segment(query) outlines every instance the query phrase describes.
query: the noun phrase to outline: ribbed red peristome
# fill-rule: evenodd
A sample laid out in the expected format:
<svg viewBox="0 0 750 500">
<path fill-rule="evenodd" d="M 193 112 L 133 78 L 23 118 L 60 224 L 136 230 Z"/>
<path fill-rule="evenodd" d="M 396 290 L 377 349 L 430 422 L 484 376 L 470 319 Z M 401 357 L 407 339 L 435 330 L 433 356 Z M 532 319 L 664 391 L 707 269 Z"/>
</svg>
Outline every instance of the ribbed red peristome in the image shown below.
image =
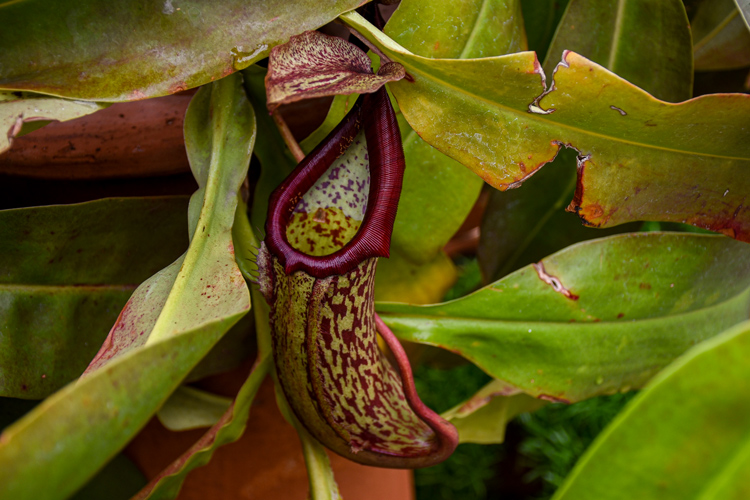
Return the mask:
<svg viewBox="0 0 750 500">
<path fill-rule="evenodd" d="M 271 195 L 267 220 L 265 241 L 271 253 L 279 259 L 287 274 L 301 270 L 316 278 L 345 274 L 366 259 L 373 257 L 388 257 L 391 237 L 402 185 L 405 162 L 397 120 L 385 88 L 381 87 L 377 92 L 360 97 L 341 123 L 295 169 L 289 176 Z M 343 154 L 363 127 L 367 144 L 371 179 L 366 212 L 362 223 L 356 235 L 341 249 L 327 256 L 311 256 L 297 250 L 289 244 L 286 234 L 286 227 L 299 200 L 327 170 L 334 161 Z"/>
</svg>

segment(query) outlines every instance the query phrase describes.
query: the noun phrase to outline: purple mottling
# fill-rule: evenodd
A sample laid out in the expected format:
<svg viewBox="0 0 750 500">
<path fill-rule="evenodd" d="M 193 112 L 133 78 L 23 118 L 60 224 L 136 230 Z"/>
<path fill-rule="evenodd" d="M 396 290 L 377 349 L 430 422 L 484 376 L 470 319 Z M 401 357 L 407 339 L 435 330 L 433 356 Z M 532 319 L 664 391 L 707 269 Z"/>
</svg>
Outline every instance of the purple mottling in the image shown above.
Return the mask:
<svg viewBox="0 0 750 500">
<path fill-rule="evenodd" d="M 328 175 L 328 179 L 333 180 L 335 180 L 339 179 L 340 171 L 340 167 L 333 167 L 335 168 L 331 168 Z"/>
<path fill-rule="evenodd" d="M 309 212 L 309 206 L 307 202 L 306 202 L 303 197 L 300 201 L 296 206 L 294 210 L 295 213 L 305 213 Z"/>
</svg>

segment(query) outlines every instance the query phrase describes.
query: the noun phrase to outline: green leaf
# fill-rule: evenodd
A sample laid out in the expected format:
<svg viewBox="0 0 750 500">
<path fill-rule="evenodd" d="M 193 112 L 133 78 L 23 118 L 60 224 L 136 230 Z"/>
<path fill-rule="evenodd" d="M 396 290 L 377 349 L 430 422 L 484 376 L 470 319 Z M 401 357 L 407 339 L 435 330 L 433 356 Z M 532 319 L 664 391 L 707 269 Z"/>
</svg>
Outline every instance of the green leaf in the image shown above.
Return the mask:
<svg viewBox="0 0 750 500">
<path fill-rule="evenodd" d="M 597 0 L 571 0 L 559 25 L 543 66 L 546 74 L 551 76 L 564 50 L 571 50 L 603 66 L 660 99 L 671 102 L 683 101 L 692 97 L 693 63 L 690 27 L 682 0 L 619 0 L 615 5 Z"/>
<path fill-rule="evenodd" d="M 232 399 L 188 386 L 181 386 L 175 391 L 158 411 L 157 416 L 162 425 L 171 431 L 180 431 L 212 426 L 218 422 L 232 403 Z"/>
<path fill-rule="evenodd" d="M 660 220 L 684 222 L 749 241 L 750 211 L 745 206 L 745 198 L 750 191 L 750 178 L 744 174 L 750 165 L 750 146 L 745 130 L 750 124 L 750 96 L 743 94 L 706 95 L 680 104 L 669 104 L 658 100 L 596 64 L 572 52 L 565 52 L 564 63 L 558 66 L 553 89 L 537 99 L 544 88 L 538 63 L 532 52 L 472 60 L 435 60 L 413 55 L 374 28 L 356 13 L 342 14 L 341 19 L 358 30 L 392 59 L 405 65 L 407 78 L 389 85 L 407 120 L 425 141 L 472 169 L 493 186 L 503 189 L 516 186 L 553 158 L 564 144 L 580 151 L 577 192 L 569 210 L 574 210 L 586 224 L 601 228 L 635 220 Z"/>
<path fill-rule="evenodd" d="M 413 265 L 424 265 L 439 258 L 438 253 L 460 227 L 477 199 L 482 185 L 482 180 L 457 162 L 435 149 L 421 138 L 398 113 L 406 162 L 402 193 L 392 236 L 392 246 Z M 420 0 L 404 0 L 388 22 L 385 32 L 397 42 L 420 56 L 430 58 L 471 58 L 492 56 L 524 50 L 526 45 L 519 2 L 515 0 L 440 2 Z"/>
<path fill-rule="evenodd" d="M 746 0 L 734 0 L 738 10 L 744 21 L 746 26 L 750 31 L 750 1 Z"/>
<path fill-rule="evenodd" d="M 100 500 L 104 498 L 111 500 L 128 500 L 135 493 L 146 484 L 146 478 L 136 465 L 124 455 L 118 454 L 98 472 L 91 481 L 73 496 L 70 500 Z"/>
<path fill-rule="evenodd" d="M 528 39 L 528 49 L 536 52 L 539 60 L 545 60 L 550 45 L 564 11 L 567 7 L 569 0 L 523 0 L 521 4 L 527 39 Z"/>
<path fill-rule="evenodd" d="M 276 124 L 266 111 L 267 107 L 265 85 L 266 69 L 257 66 L 253 66 L 243 71 L 244 85 L 248 98 L 254 109 L 263 110 L 256 114 L 258 138 L 254 152 L 261 164 L 261 172 L 252 198 L 251 221 L 253 229 L 258 232 L 257 236 L 262 239 L 261 233 L 264 229 L 270 196 L 272 192 L 296 166 L 296 162 L 291 156 L 286 154 L 287 147 L 278 131 Z"/>
<path fill-rule="evenodd" d="M 189 372 L 232 325 L 250 309 L 249 292 L 234 260 L 231 232 L 240 187 L 245 177 L 255 135 L 254 117 L 241 85 L 241 76 L 235 75 L 201 89 L 193 98 L 185 119 L 186 143 L 191 166 L 201 188 L 191 200 L 189 226 L 194 236 L 185 255 L 140 286 L 128 302 L 104 345 L 83 378 L 57 392 L 0 435 L 0 498 L 26 498 L 47 499 L 64 498 L 80 487 L 139 430 L 177 387 Z"/>
<path fill-rule="evenodd" d="M 13 95 L 0 92 L 0 154 L 10 148 L 14 137 L 21 135 L 25 124 L 32 124 L 36 122 L 65 121 L 74 119 L 97 111 L 107 106 L 96 103 L 50 98 L 46 97 L 26 98 L 17 97 Z"/>
<path fill-rule="evenodd" d="M 481 223 L 480 240 L 477 253 L 485 284 L 500 279 L 512 271 L 541 259 L 574 243 L 639 229 L 641 223 L 632 223 L 604 229 L 593 229 L 582 225 L 578 217 L 563 210 L 573 195 L 576 183 L 575 164 L 575 150 L 563 149 L 555 160 L 524 183 L 522 188 L 502 192 L 492 191 Z"/>
<path fill-rule="evenodd" d="M 177 257 L 186 248 L 188 241 L 185 227 L 187 198 L 183 196 L 170 197 L 112 198 L 77 204 L 34 207 L 0 211 L 0 239 L 3 243 L 0 254 L 0 282 L 45 285 L 86 284 L 95 285 L 110 284 L 137 285 Z"/>
<path fill-rule="evenodd" d="M 422 264 L 415 264 L 410 260 L 402 255 L 398 248 L 392 248 L 390 258 L 379 258 L 375 281 L 375 301 L 389 301 L 408 302 L 418 304 L 438 303 L 454 283 L 457 277 L 457 270 L 451 259 L 443 252 L 438 253 L 433 260 Z"/>
<path fill-rule="evenodd" d="M 38 207 L 0 211 L 0 312 L 0 331 L 4 332 L 0 345 L 0 395 L 23 398 L 43 398 L 80 375 L 94 356 L 119 312 L 139 283 L 177 257 L 186 248 L 185 213 L 187 202 L 186 197 L 108 199 L 73 205 Z"/>
<path fill-rule="evenodd" d="M 448 58 L 476 58 L 493 56 L 525 50 L 527 45 L 521 11 L 521 0 L 466 0 L 461 2 L 414 0 L 402 0 L 389 21 L 384 31 L 398 43 L 420 56 L 443 59 Z"/>
<path fill-rule="evenodd" d="M 587 0 L 571 0 L 561 22 L 544 65 L 546 74 L 551 75 L 563 49 L 571 49 L 581 53 L 663 99 L 675 101 L 691 97 L 692 77 L 692 52 L 687 18 L 681 1 L 622 0 L 615 9 L 609 4 Z M 575 150 L 563 149 L 551 164 L 525 182 L 522 189 L 504 192 L 492 192 L 483 220 L 478 254 L 486 281 L 493 281 L 522 266 L 536 261 L 575 242 L 636 230 L 635 223 L 597 232 L 581 226 L 578 218 L 564 212 L 564 208 L 574 195 L 576 183 Z"/>
<path fill-rule="evenodd" d="M 736 3 L 730 0 L 714 0 L 701 3 L 692 21 L 691 25 L 693 32 L 695 68 L 698 71 L 709 71 L 741 68 L 750 65 L 750 30 Z"/>
<path fill-rule="evenodd" d="M 459 443 L 498 444 L 504 441 L 506 427 L 508 422 L 521 413 L 534 411 L 544 406 L 546 402 L 521 393 L 501 380 L 493 380 L 477 392 L 474 396 L 440 415 L 454 424 L 459 433 Z"/>
<path fill-rule="evenodd" d="M 745 322 L 716 337 L 693 348 L 656 376 L 642 392 L 632 400 L 590 447 L 555 495 L 553 499 L 595 499 L 599 500 L 632 499 L 684 500 L 689 499 L 715 500 L 746 499 L 750 494 L 750 420 L 746 417 L 750 411 L 750 365 L 746 362 L 750 352 L 750 322 Z"/>
<path fill-rule="evenodd" d="M 335 19 L 337 15 L 361 5 L 362 0 L 337 0 L 323 3 L 306 0 L 281 7 L 278 2 L 270 0 L 204 2 L 197 0 L 149 0 L 142 2 L 108 2 L 101 0 L 64 0 L 53 2 L 42 0 L 22 0 L 0 4 L 0 47 L 4 47 L 0 55 L 0 89 L 27 90 L 66 97 L 104 101 L 125 101 L 170 94 L 216 80 L 266 57 L 272 47 L 303 31 L 317 28 Z"/>
<path fill-rule="evenodd" d="M 688 348 L 747 318 L 750 301 L 750 247 L 723 237 L 675 233 L 637 233 L 606 238 L 577 244 L 541 261 L 541 266 L 528 266 L 491 285 L 461 299 L 431 306 L 379 303 L 376 311 L 401 339 L 438 346 L 462 355 L 491 375 L 531 395 L 545 399 L 570 402 L 640 387 L 656 373 Z"/>
<path fill-rule="evenodd" d="M 207 464 L 217 448 L 221 446 L 235 441 L 240 438 L 245 429 L 252 403 L 265 377 L 273 367 L 271 356 L 263 356 L 255 365 L 250 375 L 241 388 L 237 396 L 219 420 L 191 447 L 157 476 L 132 499 L 171 499 L 176 497 L 188 473 L 197 467 Z"/>
</svg>

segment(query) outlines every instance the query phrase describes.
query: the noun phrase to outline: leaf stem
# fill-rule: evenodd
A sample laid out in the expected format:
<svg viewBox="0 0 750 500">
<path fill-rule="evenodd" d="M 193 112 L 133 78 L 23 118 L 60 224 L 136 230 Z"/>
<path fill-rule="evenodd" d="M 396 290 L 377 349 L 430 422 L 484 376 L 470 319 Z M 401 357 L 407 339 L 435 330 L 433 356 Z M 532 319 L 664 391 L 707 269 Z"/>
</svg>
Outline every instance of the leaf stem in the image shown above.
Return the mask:
<svg viewBox="0 0 750 500">
<path fill-rule="evenodd" d="M 278 109 L 271 114 L 284 141 L 292 154 L 298 163 L 304 159 L 305 155 L 303 151 L 294 137 Z"/>
<path fill-rule="evenodd" d="M 376 46 L 367 39 L 355 29 L 351 26 L 347 26 L 350 32 L 363 43 L 371 50 L 381 58 L 381 65 L 392 61 L 387 55 Z"/>
<path fill-rule="evenodd" d="M 277 405 L 284 418 L 297 432 L 301 444 L 309 481 L 309 500 L 341 500 L 340 494 L 328 456 L 323 445 L 307 431 L 294 414 L 278 381 L 278 376 L 274 370 L 272 374 L 274 380 Z"/>
</svg>

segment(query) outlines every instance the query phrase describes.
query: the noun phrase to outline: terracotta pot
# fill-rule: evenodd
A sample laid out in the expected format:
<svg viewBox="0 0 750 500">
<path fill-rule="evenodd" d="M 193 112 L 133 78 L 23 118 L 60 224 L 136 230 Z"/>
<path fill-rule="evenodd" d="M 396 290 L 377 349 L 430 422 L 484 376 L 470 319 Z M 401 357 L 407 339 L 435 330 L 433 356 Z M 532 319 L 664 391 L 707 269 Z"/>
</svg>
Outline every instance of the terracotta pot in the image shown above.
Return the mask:
<svg viewBox="0 0 750 500">
<path fill-rule="evenodd" d="M 25 136 L 14 138 L 11 149 L 0 155 L 0 174 L 46 179 L 82 180 L 163 176 L 190 172 L 184 144 L 183 127 L 185 113 L 194 91 L 188 91 L 180 94 L 139 101 L 114 104 L 93 114 L 65 122 L 54 122 Z M 290 128 L 298 138 L 304 138 L 316 128 L 325 116 L 332 98 L 318 98 L 282 106 L 281 111 Z"/>
<path fill-rule="evenodd" d="M 209 464 L 190 473 L 179 495 L 178 500 L 221 499 L 225 500 L 260 499 L 305 500 L 308 496 L 308 481 L 300 444 L 294 429 L 284 421 L 276 406 L 272 383 L 267 379 L 257 395 L 251 410 L 246 432 L 238 441 L 218 449 Z M 329 454 L 342 497 L 346 499 L 369 500 L 414 500 L 412 471 L 374 468 L 360 465 L 333 454 Z M 203 430 L 172 432 L 165 428 L 154 418 L 131 443 L 124 453 L 151 479 L 202 436 Z M 242 380 L 235 371 L 209 379 L 200 385 L 204 388 L 213 388 L 215 392 L 228 393 L 227 379 L 235 392 Z"/>
<path fill-rule="evenodd" d="M 52 123 L 27 135 L 14 139 L 12 147 L 0 157 L 0 173 L 50 179 L 70 179 L 115 178 L 166 175 L 190 171 L 183 140 L 183 119 L 191 95 L 174 95 L 141 101 L 115 104 L 103 110 L 71 121 Z"/>
</svg>

